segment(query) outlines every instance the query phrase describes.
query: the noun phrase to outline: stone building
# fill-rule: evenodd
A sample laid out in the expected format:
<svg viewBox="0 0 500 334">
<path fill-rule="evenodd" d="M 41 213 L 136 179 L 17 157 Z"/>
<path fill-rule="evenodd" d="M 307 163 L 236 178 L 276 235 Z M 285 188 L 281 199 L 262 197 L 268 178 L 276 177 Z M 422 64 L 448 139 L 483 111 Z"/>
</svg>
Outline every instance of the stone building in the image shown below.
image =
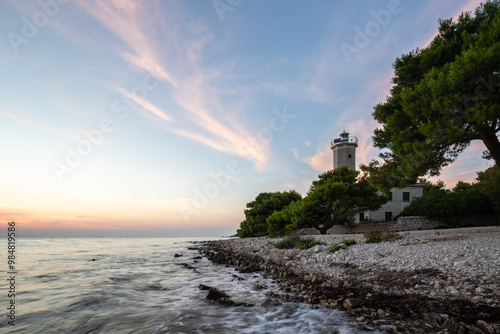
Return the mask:
<svg viewBox="0 0 500 334">
<path fill-rule="evenodd" d="M 346 165 L 349 169 L 355 170 L 356 168 L 355 158 L 356 154 L 356 149 L 358 145 L 358 140 L 356 136 L 351 136 L 344 130 L 340 135 L 339 133 L 339 138 L 334 139 L 331 143 L 331 148 L 333 152 L 333 170 Z"/>
<path fill-rule="evenodd" d="M 355 218 L 356 222 L 367 220 L 380 221 L 392 221 L 405 207 L 409 205 L 412 200 L 423 195 L 423 189 L 425 185 L 420 184 L 416 184 L 403 188 L 393 188 L 388 194 L 389 199 L 387 203 L 383 205 L 378 211 L 369 211 L 359 212 Z M 356 168 L 356 149 L 358 146 L 358 141 L 357 137 L 351 135 L 344 130 L 340 135 L 331 142 L 331 148 L 333 152 L 333 168 L 335 169 L 344 166 L 346 166 L 354 171 Z"/>
</svg>

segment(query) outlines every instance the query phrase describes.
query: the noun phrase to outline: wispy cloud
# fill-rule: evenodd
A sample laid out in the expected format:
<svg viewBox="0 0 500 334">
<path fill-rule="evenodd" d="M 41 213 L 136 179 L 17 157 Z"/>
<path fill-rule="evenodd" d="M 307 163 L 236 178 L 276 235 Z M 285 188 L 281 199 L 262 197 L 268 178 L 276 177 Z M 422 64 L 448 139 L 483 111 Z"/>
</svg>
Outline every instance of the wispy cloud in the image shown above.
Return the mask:
<svg viewBox="0 0 500 334">
<path fill-rule="evenodd" d="M 47 131 L 64 135 L 66 137 L 72 140 L 76 141 L 80 140 L 79 135 L 74 134 L 62 129 L 55 127 L 36 121 L 20 116 L 14 114 L 0 109 L 0 114 L 15 121 L 25 125 L 41 129 Z"/>
<path fill-rule="evenodd" d="M 220 93 L 214 88 L 224 82 L 224 69 L 205 69 L 202 65 L 203 61 L 202 50 L 214 38 L 201 20 L 183 20 L 184 16 L 181 10 L 174 4 L 169 4 L 168 13 L 162 9 L 160 2 L 148 3 L 148 7 L 135 1 L 95 1 L 79 1 L 85 11 L 120 39 L 124 45 L 113 45 L 115 53 L 132 65 L 148 72 L 169 85 L 166 89 L 175 101 L 186 113 L 175 118 L 182 118 L 186 121 L 173 124 L 165 124 L 162 128 L 208 146 L 216 150 L 242 156 L 253 161 L 257 167 L 262 167 L 269 158 L 268 145 L 253 146 L 252 154 L 245 153 L 240 149 L 254 137 L 238 119 L 226 111 L 228 107 L 222 104 Z M 149 114 L 167 123 L 173 119 L 159 107 L 144 101 L 137 101 Z M 161 16 L 167 14 L 168 20 Z"/>
<path fill-rule="evenodd" d="M 154 118 L 152 119 L 157 120 L 169 122 L 174 119 L 168 115 L 159 107 L 150 102 L 146 99 L 134 94 L 130 91 L 120 88 L 115 88 L 118 92 L 127 97 L 132 101 L 136 103 L 141 107 L 142 107 L 145 112 L 144 116 Z"/>
</svg>

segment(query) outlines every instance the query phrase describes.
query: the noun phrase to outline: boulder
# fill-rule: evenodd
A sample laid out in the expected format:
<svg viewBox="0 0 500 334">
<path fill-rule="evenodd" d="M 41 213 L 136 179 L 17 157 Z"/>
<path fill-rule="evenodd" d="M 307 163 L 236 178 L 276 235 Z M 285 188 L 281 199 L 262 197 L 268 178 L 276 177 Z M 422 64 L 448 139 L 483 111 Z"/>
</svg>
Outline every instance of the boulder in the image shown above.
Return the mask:
<svg viewBox="0 0 500 334">
<path fill-rule="evenodd" d="M 301 229 L 297 232 L 301 235 L 319 235 L 321 234 L 320 231 L 315 228 L 303 228 L 305 229 Z"/>
</svg>

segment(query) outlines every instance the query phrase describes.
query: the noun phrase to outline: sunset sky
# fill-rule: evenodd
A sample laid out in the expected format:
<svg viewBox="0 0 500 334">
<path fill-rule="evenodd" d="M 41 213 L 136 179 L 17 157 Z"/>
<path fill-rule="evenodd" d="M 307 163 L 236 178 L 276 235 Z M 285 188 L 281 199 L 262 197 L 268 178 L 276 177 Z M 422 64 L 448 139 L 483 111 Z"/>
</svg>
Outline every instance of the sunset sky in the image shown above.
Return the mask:
<svg viewBox="0 0 500 334">
<path fill-rule="evenodd" d="M 0 133 L 0 217 L 3 222 L 16 221 L 19 236 L 130 236 L 233 235 L 244 217 L 244 206 L 261 192 L 296 190 L 304 195 L 320 173 L 332 168 L 330 141 L 344 129 L 359 138 L 357 165 L 376 159 L 379 151 L 373 147 L 371 138 L 377 125 L 371 116 L 374 105 L 384 101 L 389 93 L 395 58 L 417 47 L 425 47 L 437 32 L 439 18 L 457 17 L 460 12 L 475 9 L 481 1 L 386 1 L 296 1 L 206 0 L 202 1 L 60 0 L 23 1 L 9 0 L 0 2 Z M 490 167 L 482 158 L 483 144 L 475 141 L 439 178 L 452 188 L 458 180 L 473 181 L 477 172 Z"/>
</svg>

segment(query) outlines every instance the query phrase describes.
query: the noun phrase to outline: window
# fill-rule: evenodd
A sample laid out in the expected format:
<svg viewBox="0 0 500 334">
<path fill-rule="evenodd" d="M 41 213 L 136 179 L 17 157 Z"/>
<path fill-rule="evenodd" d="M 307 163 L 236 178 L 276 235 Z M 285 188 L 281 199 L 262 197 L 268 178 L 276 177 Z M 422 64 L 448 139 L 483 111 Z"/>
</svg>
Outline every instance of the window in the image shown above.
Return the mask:
<svg viewBox="0 0 500 334">
<path fill-rule="evenodd" d="M 359 220 L 360 222 L 364 221 L 365 217 L 364 218 L 364 213 L 360 213 L 359 216 Z"/>
<path fill-rule="evenodd" d="M 392 212 L 385 212 L 385 221 L 390 221 L 394 220 L 392 218 Z"/>
<path fill-rule="evenodd" d="M 352 156 L 351 154 L 348 154 L 348 155 L 349 160 Z"/>
<path fill-rule="evenodd" d="M 387 200 L 392 201 L 392 196 L 393 198 L 392 194 L 393 196 L 392 192 L 390 192 L 388 193 L 388 197 L 389 199 Z"/>
<path fill-rule="evenodd" d="M 403 192 L 403 201 L 408 202 L 410 201 L 410 192 Z"/>
</svg>

